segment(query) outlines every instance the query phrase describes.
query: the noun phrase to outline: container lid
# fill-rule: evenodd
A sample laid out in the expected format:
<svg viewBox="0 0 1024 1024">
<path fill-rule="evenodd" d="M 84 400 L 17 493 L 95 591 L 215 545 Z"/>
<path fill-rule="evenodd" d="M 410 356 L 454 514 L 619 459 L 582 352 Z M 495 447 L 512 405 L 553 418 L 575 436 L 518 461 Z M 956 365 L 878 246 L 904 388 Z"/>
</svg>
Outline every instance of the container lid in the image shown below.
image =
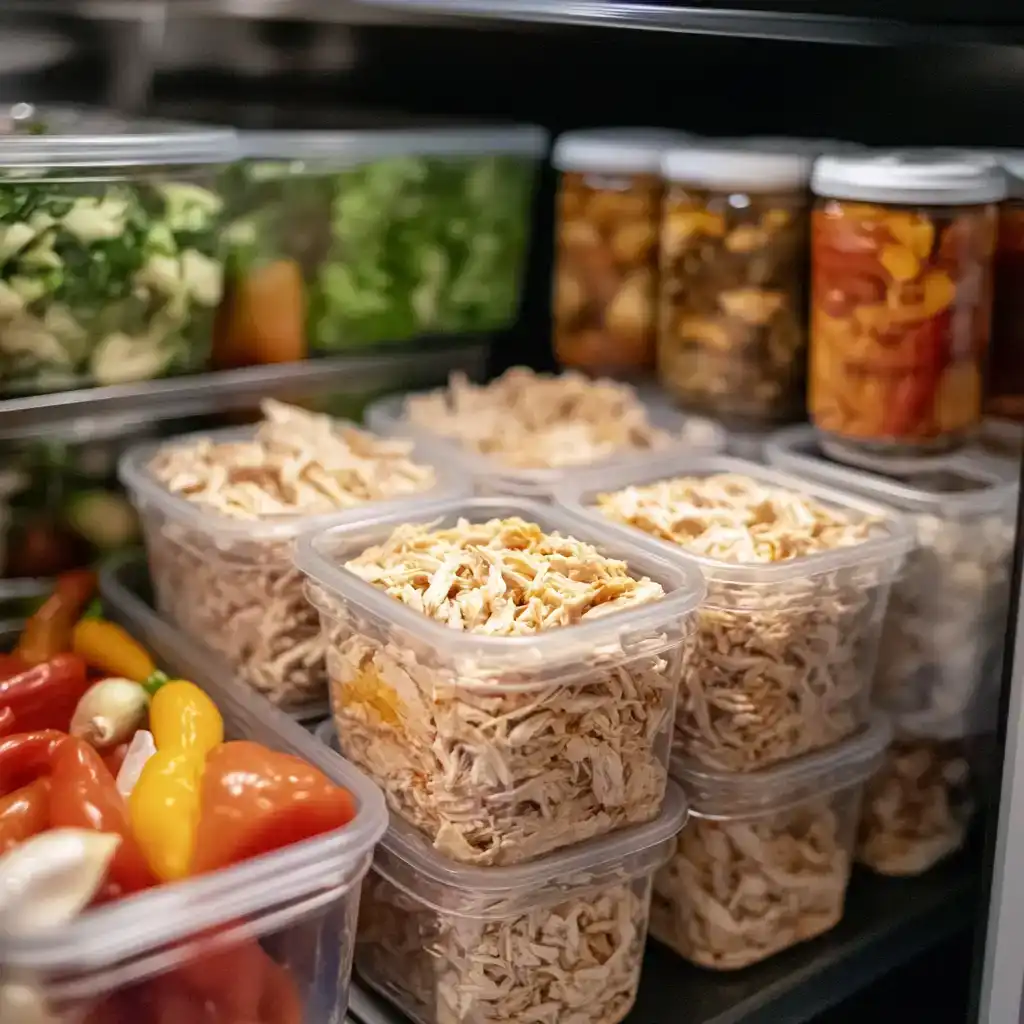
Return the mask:
<svg viewBox="0 0 1024 1024">
<path fill-rule="evenodd" d="M 766 443 L 766 454 L 769 463 L 794 474 L 867 496 L 908 513 L 928 514 L 947 519 L 959 519 L 999 511 L 1012 512 L 1017 505 L 1018 485 L 995 468 L 975 458 L 956 454 L 919 460 L 905 459 L 886 465 L 882 460 L 872 469 L 848 466 L 833 460 L 820 449 L 814 427 L 802 425 L 777 431 Z"/>
<path fill-rule="evenodd" d="M 798 137 L 774 136 L 754 136 L 744 139 L 728 140 L 755 149 L 773 152 L 793 152 L 816 157 L 826 154 L 864 152 L 866 148 L 863 144 L 846 140 L 830 139 L 810 139 Z"/>
<path fill-rule="evenodd" d="M 878 154 L 824 155 L 816 162 L 812 177 L 812 190 L 819 196 L 883 203 L 935 205 L 975 204 L 1001 201 L 1006 195 L 1006 177 L 997 164 L 964 153 L 930 150 L 904 150 Z"/>
<path fill-rule="evenodd" d="M 771 768 L 749 773 L 721 772 L 706 767 L 690 759 L 673 756 L 669 775 L 684 789 L 693 817 L 722 821 L 755 816 L 783 810 L 813 798 L 822 797 L 864 782 L 881 766 L 883 755 L 892 738 L 892 728 L 886 716 L 876 713 L 866 728 L 851 739 L 822 751 L 800 757 Z"/>
<path fill-rule="evenodd" d="M 382 158 L 406 156 L 435 156 L 444 157 L 508 155 L 539 159 L 547 152 L 548 134 L 543 128 L 530 125 L 513 125 L 508 127 L 360 128 L 341 130 L 246 131 L 240 133 L 240 147 L 244 158 L 263 160 L 327 160 L 343 166 L 353 166 Z"/>
<path fill-rule="evenodd" d="M 656 174 L 660 172 L 663 155 L 671 148 L 685 144 L 690 137 L 687 133 L 658 128 L 633 128 L 619 127 L 580 130 L 563 133 L 556 139 L 552 159 L 554 166 L 562 171 L 592 172 L 614 174 Z"/>
<path fill-rule="evenodd" d="M 775 189 L 805 188 L 810 178 L 814 158 L 806 152 L 786 151 L 770 147 L 758 148 L 750 144 L 703 143 L 674 149 L 665 154 L 662 164 L 663 175 L 668 180 L 712 187 L 764 191 Z"/>
<path fill-rule="evenodd" d="M 63 168 L 202 165 L 228 163 L 237 158 L 237 136 L 231 129 L 204 128 L 171 122 L 125 119 L 109 113 L 73 107 L 39 107 L 26 103 L 18 103 L 0 110 L 0 168 Z"/>
</svg>

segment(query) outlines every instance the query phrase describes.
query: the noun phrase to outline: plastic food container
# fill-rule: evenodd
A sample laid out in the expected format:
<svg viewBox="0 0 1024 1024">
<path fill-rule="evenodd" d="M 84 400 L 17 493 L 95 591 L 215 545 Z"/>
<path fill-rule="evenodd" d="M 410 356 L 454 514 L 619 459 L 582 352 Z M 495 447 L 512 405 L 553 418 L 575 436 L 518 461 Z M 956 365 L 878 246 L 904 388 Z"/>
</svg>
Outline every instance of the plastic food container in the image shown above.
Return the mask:
<svg viewBox="0 0 1024 1024">
<path fill-rule="evenodd" d="M 685 143 L 685 134 L 657 129 L 598 129 L 564 133 L 556 141 L 552 160 L 561 174 L 556 213 L 555 278 L 553 288 L 554 346 L 557 361 L 564 367 L 622 375 L 640 375 L 655 368 L 659 226 L 663 193 L 661 161 L 666 150 Z"/>
<path fill-rule="evenodd" d="M 994 163 L 972 158 L 918 152 L 880 156 L 826 156 L 816 163 L 811 186 L 818 197 L 812 219 L 812 294 L 809 408 L 811 418 L 831 452 L 867 450 L 895 455 L 947 450 L 965 441 L 981 420 L 983 374 L 991 324 L 996 205 L 1005 196 L 1005 177 Z"/>
<path fill-rule="evenodd" d="M 240 136 L 245 162 L 232 172 L 229 289 L 216 341 L 218 365 L 284 362 L 303 358 L 309 352 L 329 353 L 431 335 L 494 331 L 511 325 L 517 312 L 529 236 L 535 176 L 548 144 L 544 131 L 533 126 L 503 128 L 245 132 Z"/>
<path fill-rule="evenodd" d="M 986 391 L 985 412 L 992 416 L 1018 420 L 1024 419 L 1024 359 L 1021 354 L 1020 343 L 1024 326 L 1024 154 L 1002 156 L 1001 163 L 1007 173 L 1009 196 L 1000 206 L 994 268 L 994 305 Z"/>
<path fill-rule="evenodd" d="M 678 683 L 703 587 L 699 572 L 679 568 L 625 540 L 609 540 L 553 508 L 522 499 L 457 500 L 411 517 L 407 509 L 301 538 L 295 564 L 310 577 L 309 598 L 319 611 L 326 640 L 332 704 L 342 751 L 371 775 L 385 791 L 391 810 L 425 834 L 445 857 L 477 864 L 508 864 L 532 860 L 561 847 L 658 817 L 663 800 Z M 359 578 L 342 565 L 408 522 L 454 526 L 461 517 L 473 524 L 514 517 L 539 525 L 542 531 L 592 542 L 604 556 L 625 561 L 633 579 L 647 577 L 663 586 L 666 597 L 579 623 L 523 635 L 490 635 L 451 628 Z"/>
<path fill-rule="evenodd" d="M 807 345 L 806 284 L 808 270 L 811 156 L 797 150 L 755 149 L 748 145 L 694 144 L 667 152 L 662 165 L 667 188 L 661 232 L 658 374 L 663 385 L 689 409 L 711 415 L 740 427 L 791 420 L 803 411 Z"/>
<path fill-rule="evenodd" d="M 933 460 L 931 465 L 915 459 L 888 475 L 840 465 L 821 453 L 812 430 L 800 427 L 779 432 L 768 445 L 768 462 L 791 473 L 882 502 L 900 511 L 916 532 L 916 546 L 909 552 L 902 574 L 893 582 L 879 653 L 873 696 L 877 704 L 927 735 L 930 723 L 940 723 L 963 712 L 981 693 L 997 694 L 1007 625 L 1019 485 L 992 467 L 965 455 Z"/>
<path fill-rule="evenodd" d="M 262 971 L 266 996 L 292 988 L 291 1011 L 306 1021 L 342 1021 L 346 1008 L 361 883 L 370 865 L 373 847 L 387 826 L 387 817 L 380 792 L 364 775 L 255 696 L 217 678 L 202 675 L 202 660 L 184 649 L 180 663 L 218 704 L 229 737 L 247 739 L 302 757 L 354 794 L 357 818 L 340 830 L 199 878 L 157 888 L 124 901 L 88 911 L 57 933 L 0 938 L 0 1002 L 20 996 L 23 1012 L 47 1010 L 50 1015 L 16 1018 L 74 1024 L 85 1019 L 121 1024 L 150 1024 L 149 997 L 178 1011 L 168 1019 L 184 1022 L 195 1019 L 197 993 L 211 973 L 237 972 L 240 990 L 256 999 Z M 114 618 L 134 601 L 113 576 L 106 575 L 100 586 Z"/>
<path fill-rule="evenodd" d="M 0 249 L 0 386 L 9 392 L 34 392 L 147 380 L 205 367 L 214 315 L 222 294 L 221 199 L 215 184 L 218 171 L 236 157 L 234 132 L 156 122 L 132 122 L 99 112 L 15 104 L 0 122 Z"/>
<path fill-rule="evenodd" d="M 892 582 L 912 541 L 909 527 L 897 513 L 880 504 L 750 462 L 724 456 L 675 457 L 597 475 L 582 485 L 568 485 L 556 494 L 556 503 L 596 529 L 610 530 L 679 564 L 700 567 L 709 588 L 698 612 L 695 652 L 684 670 L 676 720 L 675 746 L 678 753 L 719 772 L 751 772 L 840 743 L 862 728 L 870 715 L 870 695 L 882 624 Z M 736 562 L 693 553 L 683 547 L 607 517 L 597 506 L 599 496 L 681 477 L 707 478 L 728 473 L 814 501 L 846 515 L 852 524 L 877 519 L 864 538 L 840 547 L 770 563 Z M 714 503 L 709 497 L 706 510 L 713 523 Z"/>
<path fill-rule="evenodd" d="M 655 877 L 650 930 L 652 936 L 698 966 L 723 971 L 743 968 L 832 929 L 841 920 L 854 854 L 858 819 L 865 782 L 879 767 L 891 735 L 887 722 L 875 718 L 862 733 L 829 751 L 811 755 L 780 767 L 746 775 L 713 772 L 679 759 L 672 759 L 672 777 L 684 788 L 693 818 L 677 839 L 674 854 Z"/>
<path fill-rule="evenodd" d="M 303 576 L 291 565 L 295 540 L 302 532 L 340 523 L 355 523 L 397 509 L 406 515 L 427 514 L 433 503 L 466 493 L 469 489 L 418 445 L 413 448 L 412 461 L 435 467 L 437 486 L 407 500 L 373 503 L 320 516 L 283 516 L 252 520 L 233 519 L 172 492 L 154 478 L 148 467 L 159 449 L 207 440 L 216 443 L 249 440 L 258 428 L 249 426 L 184 435 L 161 443 L 149 443 L 133 447 L 120 459 L 119 476 L 139 514 L 158 610 L 189 638 L 221 656 L 239 680 L 282 707 L 295 708 L 322 701 L 327 693 L 324 651 L 317 614 L 305 599 Z"/>
<path fill-rule="evenodd" d="M 479 494 L 512 495 L 540 499 L 549 498 L 563 482 L 587 476 L 593 472 L 630 464 L 650 456 L 651 449 L 625 449 L 596 461 L 581 463 L 574 456 L 561 466 L 520 467 L 506 464 L 502 459 L 464 446 L 458 439 L 443 437 L 410 422 L 407 413 L 407 401 L 418 396 L 397 394 L 378 400 L 367 409 L 366 420 L 369 429 L 380 435 L 415 437 L 421 439 L 462 476 L 473 481 Z M 727 432 L 709 419 L 686 415 L 671 406 L 657 392 L 640 389 L 636 394 L 646 409 L 649 424 L 676 437 L 677 444 L 660 449 L 659 453 L 673 450 L 715 453 L 724 450 L 729 441 Z"/>
</svg>

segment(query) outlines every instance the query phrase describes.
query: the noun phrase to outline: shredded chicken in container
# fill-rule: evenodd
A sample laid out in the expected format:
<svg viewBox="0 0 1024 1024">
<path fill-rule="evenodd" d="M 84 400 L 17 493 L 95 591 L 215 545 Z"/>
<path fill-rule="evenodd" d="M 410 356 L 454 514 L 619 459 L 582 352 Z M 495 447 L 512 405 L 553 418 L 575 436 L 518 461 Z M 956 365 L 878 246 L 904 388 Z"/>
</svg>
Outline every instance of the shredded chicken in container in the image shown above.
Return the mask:
<svg viewBox="0 0 1024 1024">
<path fill-rule="evenodd" d="M 154 506 L 141 509 L 150 568 L 160 610 L 194 639 L 224 656 L 246 682 L 278 704 L 299 704 L 326 697 L 324 646 L 316 613 L 303 596 L 304 577 L 291 564 L 292 540 L 305 519 L 420 494 L 436 486 L 435 470 L 412 461 L 409 442 L 382 439 L 321 415 L 267 399 L 262 405 L 263 420 L 246 439 L 218 440 L 216 435 L 187 443 L 171 442 L 159 450 L 147 467 L 150 475 L 170 493 L 209 510 L 210 517 L 188 523 Z M 253 524 L 252 533 L 223 531 L 224 521 Z M 264 527 L 294 524 L 289 536 L 268 535 Z"/>
<path fill-rule="evenodd" d="M 460 518 L 454 526 L 405 525 L 346 563 L 344 568 L 406 605 L 454 631 L 452 643 L 418 638 L 384 618 L 361 613 L 355 605 L 313 583 L 310 594 L 319 608 L 327 638 L 331 695 L 342 752 L 366 770 L 384 789 L 392 809 L 432 839 L 436 849 L 457 861 L 504 865 L 532 859 L 557 848 L 658 816 L 664 795 L 674 706 L 692 616 L 674 616 L 623 647 L 612 625 L 608 644 L 588 642 L 551 665 L 533 647 L 513 646 L 492 665 L 465 636 L 521 638 L 606 620 L 664 597 L 661 583 L 631 575 L 627 563 L 603 556 L 594 546 L 513 517 L 476 523 Z"/>
<path fill-rule="evenodd" d="M 709 593 L 699 612 L 695 652 L 684 672 L 676 719 L 677 751 L 716 769 L 749 772 L 829 746 L 854 733 L 868 719 L 871 678 L 892 565 L 860 564 L 802 574 L 797 565 L 787 578 L 730 582 L 727 573 L 705 566 Z M 877 524 L 873 518 L 855 516 L 810 497 L 734 473 L 668 479 L 598 496 L 597 509 L 607 518 L 727 565 L 772 565 L 853 546 L 870 539 Z"/>
</svg>

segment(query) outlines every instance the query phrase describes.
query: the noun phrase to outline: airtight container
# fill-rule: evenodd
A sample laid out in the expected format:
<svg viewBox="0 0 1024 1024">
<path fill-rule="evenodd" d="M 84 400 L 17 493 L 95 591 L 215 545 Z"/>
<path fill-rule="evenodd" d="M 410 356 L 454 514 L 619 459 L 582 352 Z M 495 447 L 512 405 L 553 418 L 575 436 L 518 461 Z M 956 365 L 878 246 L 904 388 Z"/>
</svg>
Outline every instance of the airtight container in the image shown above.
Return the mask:
<svg viewBox="0 0 1024 1024">
<path fill-rule="evenodd" d="M 560 175 L 556 212 L 556 244 L 553 293 L 554 348 L 560 366 L 625 376 L 641 375 L 654 369 L 657 313 L 659 228 L 664 187 L 660 162 L 666 150 L 685 143 L 688 136 L 667 130 L 610 128 L 567 132 L 556 140 L 552 160 Z"/>
<path fill-rule="evenodd" d="M 812 218 L 812 272 L 809 413 L 827 449 L 840 458 L 845 451 L 911 455 L 954 449 L 969 439 L 981 420 L 983 379 L 992 318 L 993 258 L 996 243 L 997 205 L 1007 192 L 1003 173 L 993 161 L 965 155 L 919 151 L 898 154 L 825 156 L 816 162 L 811 186 L 817 198 Z"/>
<path fill-rule="evenodd" d="M 754 772 L 834 745 L 852 736 L 868 722 L 872 684 L 884 616 L 891 585 L 913 540 L 901 515 L 879 503 L 747 461 L 724 456 L 676 456 L 595 475 L 582 484 L 568 484 L 556 493 L 556 504 L 595 530 L 608 530 L 675 563 L 700 568 L 709 589 L 698 611 L 694 652 L 683 672 L 675 729 L 675 748 L 680 754 L 718 772 Z M 773 562 L 755 561 L 743 554 L 742 543 L 784 550 L 806 538 L 816 515 L 827 516 L 834 524 L 821 529 L 833 546 Z M 715 536 L 711 553 L 698 553 L 672 538 L 671 523 L 679 524 L 678 537 Z M 744 514 L 749 522 L 775 524 L 752 541 L 742 525 Z M 692 480 L 684 496 L 674 500 L 664 492 L 677 479 Z M 729 559 L 712 553 L 731 543 L 740 554 Z M 756 496 L 743 514 L 739 494 Z"/>
<path fill-rule="evenodd" d="M 517 312 L 529 238 L 535 177 L 548 143 L 544 131 L 529 125 L 504 128 L 357 129 L 338 131 L 274 131 L 241 133 L 244 162 L 233 171 L 229 187 L 229 288 L 215 343 L 218 365 L 284 362 L 303 358 L 308 353 L 331 353 L 436 335 L 497 331 L 511 325 Z"/>
<path fill-rule="evenodd" d="M 119 475 L 139 516 L 158 611 L 181 630 L 185 637 L 221 657 L 240 684 L 251 687 L 275 704 L 293 711 L 322 709 L 327 690 L 323 643 L 316 612 L 305 600 L 303 577 L 291 564 L 296 539 L 302 532 L 341 523 L 358 523 L 379 514 L 399 510 L 406 515 L 426 514 L 434 502 L 467 493 L 468 487 L 417 444 L 412 450 L 412 461 L 435 468 L 436 486 L 406 500 L 376 502 L 320 516 L 273 516 L 244 520 L 224 516 L 211 506 L 190 501 L 157 481 L 149 467 L 158 452 L 172 446 L 187 446 L 203 440 L 216 444 L 252 440 L 258 428 L 251 426 L 188 434 L 164 441 L 133 446 L 119 461 Z"/>
<path fill-rule="evenodd" d="M 96 111 L 15 104 L 4 110 L 0 126 L 0 387 L 12 394 L 149 380 L 205 367 L 214 315 L 222 295 L 221 208 L 216 176 L 237 154 L 233 131 L 145 121 L 131 121 Z"/>
<path fill-rule="evenodd" d="M 679 676 L 688 654 L 696 609 L 704 590 L 698 571 L 677 566 L 623 539 L 609 539 L 555 509 L 519 498 L 455 500 L 411 515 L 407 509 L 348 526 L 330 528 L 300 539 L 295 565 L 309 576 L 308 597 L 320 614 L 326 645 L 331 700 L 342 752 L 369 773 L 385 791 L 392 812 L 422 832 L 442 857 L 482 866 L 530 862 L 554 850 L 657 818 L 663 802 Z M 485 602 L 501 618 L 495 590 L 527 588 L 520 576 L 550 543 L 581 569 L 573 576 L 572 599 L 586 600 L 587 580 L 606 572 L 607 560 L 621 560 L 629 578 L 655 581 L 665 596 L 530 634 L 504 631 L 496 619 L 490 632 L 462 629 L 450 616 L 446 622 L 399 600 L 360 577 L 348 562 L 410 523 L 430 524 L 430 530 L 456 527 L 463 518 L 468 525 L 514 519 L 597 548 L 588 553 L 561 539 L 531 544 L 529 526 L 515 527 L 521 556 L 483 538 L 477 543 L 493 554 L 487 583 L 457 606 L 468 620 L 475 602 Z M 448 590 L 434 577 L 423 608 Z M 622 578 L 607 585 L 609 597 L 627 591 Z M 430 569 L 410 565 L 398 573 L 406 579 Z M 385 572 L 375 577 L 394 590 L 394 584 Z"/>
<path fill-rule="evenodd" d="M 0 1006 L 4 1021 L 51 1021 L 74 1024 L 84 1019 L 109 1024 L 150 1024 L 201 1019 L 206 1001 L 231 1000 L 232 1012 L 251 1020 L 341 1022 L 345 1017 L 361 883 L 369 869 L 373 848 L 388 820 L 379 791 L 362 773 L 314 740 L 303 729 L 248 692 L 219 677 L 204 675 L 204 660 L 188 645 L 177 652 L 177 667 L 203 687 L 221 709 L 228 738 L 245 738 L 302 758 L 351 791 L 358 809 L 354 821 L 339 830 L 198 878 L 167 885 L 86 912 L 56 932 L 13 936 L 0 933 Z M 116 574 L 104 574 L 101 586 L 111 616 L 126 625 L 142 620 L 154 634 L 167 628 L 125 588 Z"/>
<path fill-rule="evenodd" d="M 684 759 L 672 759 L 672 778 L 682 787 L 690 805 L 691 822 L 677 837 L 672 855 L 655 877 L 650 935 L 696 965 L 720 971 L 741 969 L 830 930 L 841 921 L 853 861 L 857 826 L 865 783 L 881 764 L 891 733 L 886 721 L 878 717 L 854 737 L 828 751 L 806 756 L 785 765 L 745 775 L 711 771 Z"/>
<path fill-rule="evenodd" d="M 992 465 L 967 455 L 928 460 L 908 460 L 888 473 L 855 468 L 836 463 L 821 451 L 812 430 L 800 427 L 778 432 L 768 445 L 768 462 L 795 475 L 856 493 L 899 510 L 914 529 L 917 540 L 892 588 L 879 651 L 873 694 L 873 701 L 924 736 L 983 697 L 997 701 L 1007 623 L 1019 485 Z"/>
<path fill-rule="evenodd" d="M 661 225 L 658 375 L 661 382 L 685 407 L 745 429 L 798 418 L 803 411 L 807 348 L 806 289 L 809 255 L 811 156 L 797 148 L 706 142 L 669 150 L 662 163 L 666 192 Z"/>
<path fill-rule="evenodd" d="M 1019 422 L 1024 421 L 1024 360 L 1019 349 L 1024 335 L 1024 153 L 999 154 L 1000 161 L 1007 174 L 1008 196 L 999 209 L 997 240 L 994 261 L 994 279 L 995 285 L 991 341 L 986 382 L 985 411 L 988 415 Z"/>
</svg>

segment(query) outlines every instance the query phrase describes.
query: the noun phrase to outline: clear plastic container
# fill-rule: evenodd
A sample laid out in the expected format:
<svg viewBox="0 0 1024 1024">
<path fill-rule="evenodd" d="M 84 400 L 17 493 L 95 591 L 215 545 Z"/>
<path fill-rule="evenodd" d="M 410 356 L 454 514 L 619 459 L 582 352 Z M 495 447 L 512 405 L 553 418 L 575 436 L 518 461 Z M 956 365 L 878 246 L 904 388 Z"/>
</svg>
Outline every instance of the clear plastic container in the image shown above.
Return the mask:
<svg viewBox="0 0 1024 1024">
<path fill-rule="evenodd" d="M 303 758 L 353 793 L 358 812 L 353 822 L 341 829 L 199 878 L 164 886 L 87 912 L 56 932 L 13 937 L 0 932 L 0 1013 L 14 1006 L 48 1016 L 15 1016 L 15 1021 L 45 1021 L 61 1024 L 155 1024 L 204 1020 L 206 996 L 223 996 L 229 988 L 240 1001 L 235 1011 L 246 1019 L 340 1024 L 345 1017 L 361 883 L 371 863 L 373 847 L 388 825 L 380 791 L 361 773 L 263 701 L 215 676 L 204 676 L 202 659 L 185 649 L 182 663 L 220 707 L 228 737 L 248 739 Z M 132 620 L 134 600 L 114 575 L 106 574 L 100 584 L 110 615 L 120 622 L 123 608 Z"/>
<path fill-rule="evenodd" d="M 1000 207 L 994 265 L 994 300 L 991 342 L 986 383 L 985 411 L 989 416 L 1024 422 L 1024 356 L 1021 351 L 1021 343 L 1024 338 L 1024 154 L 1003 154 L 1000 161 L 1007 172 L 1009 195 Z"/>
<path fill-rule="evenodd" d="M 629 464 L 650 454 L 651 449 L 627 448 L 595 461 L 580 463 L 576 455 L 569 457 L 564 465 L 528 467 L 507 465 L 500 458 L 468 448 L 456 438 L 441 436 L 410 422 L 407 412 L 407 399 L 418 397 L 395 394 L 375 402 L 367 409 L 366 419 L 369 429 L 384 436 L 404 436 L 421 438 L 462 475 L 473 480 L 480 494 L 504 494 L 541 499 L 550 498 L 556 488 L 567 480 L 577 479 L 594 471 Z M 674 436 L 675 442 L 657 450 L 661 452 L 682 451 L 716 453 L 725 449 L 730 437 L 725 430 L 710 420 L 686 415 L 671 407 L 658 392 L 640 389 L 637 393 L 645 408 L 650 426 Z M 573 451 L 571 438 L 566 443 Z"/>
<path fill-rule="evenodd" d="M 902 455 L 948 450 L 962 444 L 978 426 L 982 412 L 982 383 L 990 332 L 998 202 L 1005 196 L 1005 177 L 994 163 L 954 155 L 919 152 L 878 156 L 825 156 L 816 163 L 811 186 L 818 197 L 812 219 L 810 416 L 829 449 L 840 458 L 846 449 Z"/>
<path fill-rule="evenodd" d="M 686 959 L 702 967 L 724 971 L 744 968 L 832 929 L 841 920 L 853 860 L 858 819 L 865 783 L 881 764 L 891 733 L 886 720 L 874 719 L 861 734 L 832 749 L 768 770 L 746 775 L 712 772 L 680 759 L 672 759 L 672 778 L 682 786 L 691 807 L 691 822 L 678 836 L 673 856 L 655 877 L 650 934 Z"/>
<path fill-rule="evenodd" d="M 910 529 L 899 514 L 881 504 L 740 459 L 718 456 L 666 458 L 595 475 L 583 484 L 568 485 L 556 492 L 556 503 L 593 528 L 613 532 L 678 564 L 700 567 L 709 588 L 699 610 L 695 651 L 684 671 L 676 719 L 675 750 L 720 772 L 751 772 L 839 743 L 862 728 L 870 716 L 871 686 L 889 591 L 912 541 Z M 692 553 L 684 547 L 607 517 L 596 505 L 599 496 L 681 477 L 707 478 L 723 474 L 735 475 L 806 498 L 845 514 L 852 524 L 874 521 L 867 538 L 840 547 L 770 563 L 734 562 Z"/>
<path fill-rule="evenodd" d="M 611 129 L 566 132 L 556 140 L 552 160 L 561 175 L 556 212 L 556 247 L 553 291 L 554 353 L 561 366 L 618 375 L 642 375 L 655 367 L 659 228 L 664 187 L 661 175 L 661 157 L 671 148 L 685 143 L 687 135 L 658 129 Z"/>
<path fill-rule="evenodd" d="M 703 587 L 699 572 L 674 566 L 625 540 L 609 540 L 553 508 L 521 499 L 474 499 L 452 502 L 410 517 L 407 510 L 301 538 L 295 564 L 310 577 L 309 598 L 319 611 L 326 640 L 332 704 L 343 752 L 382 785 L 392 810 L 424 833 L 444 856 L 468 863 L 505 865 L 531 860 L 564 846 L 658 817 L 663 800 L 678 683 Z M 396 599 L 342 567 L 346 560 L 387 539 L 395 528 L 411 521 L 449 527 L 463 517 L 473 524 L 514 517 L 539 525 L 541 530 L 594 543 L 603 555 L 626 561 L 631 576 L 660 582 L 666 597 L 568 626 L 522 635 L 491 635 L 454 629 Z"/>
<path fill-rule="evenodd" d="M 302 532 L 340 523 L 357 523 L 396 509 L 407 515 L 427 514 L 433 503 L 468 493 L 468 487 L 419 445 L 414 446 L 412 460 L 436 468 L 436 486 L 416 497 L 390 502 L 379 502 L 318 516 L 282 516 L 251 520 L 230 519 L 208 506 L 170 492 L 148 469 L 154 455 L 164 447 L 190 444 L 202 439 L 217 443 L 249 440 L 258 428 L 250 426 L 189 434 L 162 442 L 135 446 L 120 459 L 119 476 L 139 514 L 158 609 L 190 639 L 221 656 L 237 678 L 282 707 L 292 708 L 323 701 L 327 690 L 324 648 L 316 612 L 305 599 L 303 575 L 291 564 L 295 541 Z"/>
<path fill-rule="evenodd" d="M 292 361 L 312 352 L 329 353 L 434 335 L 493 331 L 511 326 L 517 312 L 529 238 L 535 177 L 547 147 L 546 133 L 534 126 L 503 128 L 452 128 L 325 131 L 242 132 L 240 139 L 245 161 L 233 170 L 227 190 L 231 218 L 229 288 L 216 339 L 219 366 Z"/>
<path fill-rule="evenodd" d="M 799 427 L 777 433 L 766 449 L 769 463 L 798 476 L 862 495 L 899 510 L 915 530 L 917 543 L 908 555 L 902 574 L 893 582 L 879 652 L 873 694 L 874 702 L 927 736 L 930 722 L 938 725 L 962 713 L 981 695 L 997 696 L 1008 620 L 1016 517 L 1019 487 L 996 469 L 966 455 L 930 460 L 910 460 L 886 474 L 848 467 L 833 461 L 821 452 L 812 429 Z"/>
<path fill-rule="evenodd" d="M 811 156 L 797 150 L 763 149 L 741 144 L 705 143 L 671 150 L 662 162 L 666 191 L 661 228 L 658 376 L 662 384 L 690 409 L 744 428 L 798 419 L 803 412 L 807 347 L 806 284 L 808 271 Z"/>
<path fill-rule="evenodd" d="M 207 363 L 213 319 L 222 294 L 221 199 L 216 183 L 217 173 L 237 155 L 234 132 L 148 121 L 134 122 L 94 111 L 14 104 L 0 120 L 0 367 L 0 387 L 9 392 L 36 392 L 146 380 L 203 368 Z"/>
</svg>

